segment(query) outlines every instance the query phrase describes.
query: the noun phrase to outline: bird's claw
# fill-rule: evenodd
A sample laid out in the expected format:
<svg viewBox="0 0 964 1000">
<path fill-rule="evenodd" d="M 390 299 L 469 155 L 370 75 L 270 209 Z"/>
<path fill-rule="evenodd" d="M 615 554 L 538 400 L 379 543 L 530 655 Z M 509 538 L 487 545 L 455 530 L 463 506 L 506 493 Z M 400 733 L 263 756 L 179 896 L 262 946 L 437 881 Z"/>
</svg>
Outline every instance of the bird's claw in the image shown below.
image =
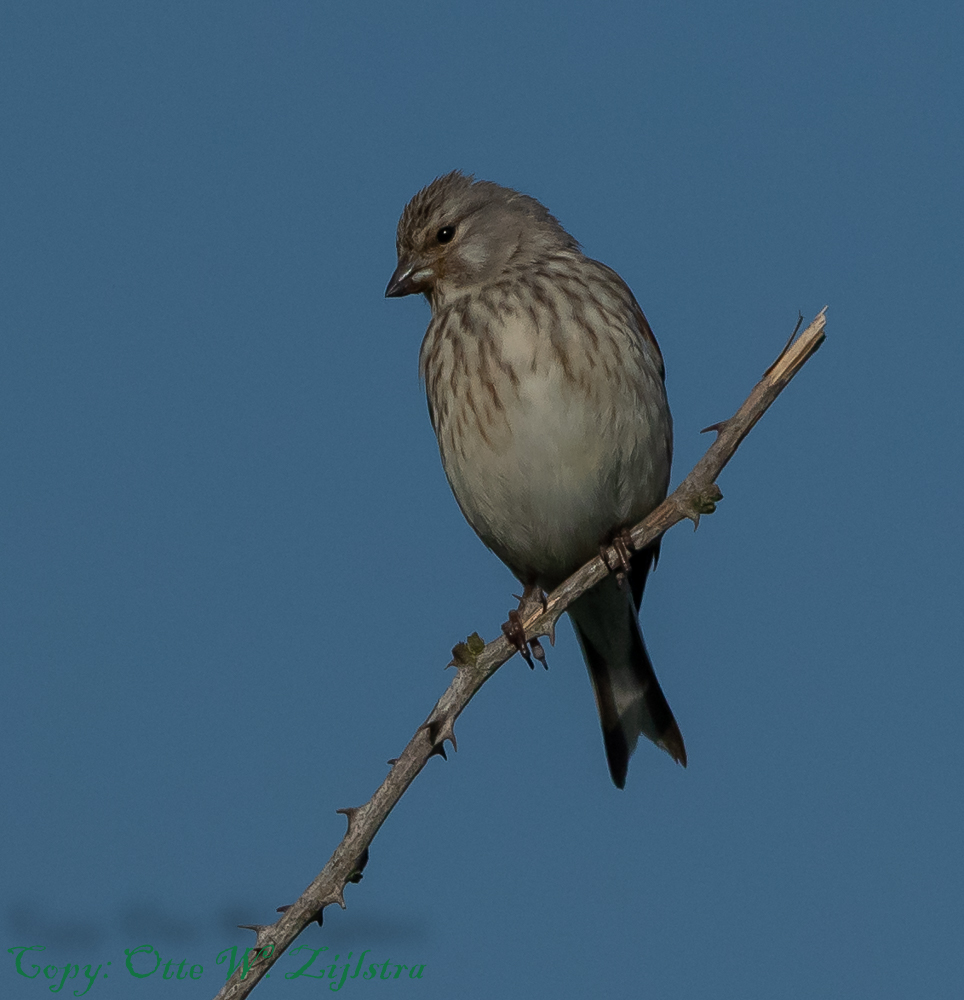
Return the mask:
<svg viewBox="0 0 964 1000">
<path fill-rule="evenodd" d="M 527 640 L 523 623 L 523 619 L 538 611 L 545 612 L 548 608 L 547 598 L 540 586 L 530 584 L 525 586 L 523 596 L 515 595 L 520 603 L 518 608 L 509 612 L 509 620 L 502 625 L 503 634 L 522 656 L 531 669 L 534 669 L 533 656 L 548 670 L 545 652 L 538 638 Z M 550 633 L 550 643 L 555 637 Z"/>
<path fill-rule="evenodd" d="M 509 613 L 508 621 L 502 624 L 502 630 L 508 640 L 522 656 L 531 669 L 535 668 L 526 638 L 521 616 L 518 610 L 513 609 Z"/>
<path fill-rule="evenodd" d="M 545 652 L 538 638 L 533 638 L 529 643 L 532 654 L 543 666 L 546 670 L 548 667 Z"/>
<path fill-rule="evenodd" d="M 544 613 L 548 610 L 548 601 L 547 596 L 540 586 L 533 584 L 525 585 L 523 595 L 512 594 L 520 603 L 516 613 L 523 617 L 528 617 L 538 610 Z"/>
<path fill-rule="evenodd" d="M 616 534 L 612 541 L 611 546 L 600 546 L 600 556 L 609 569 L 615 572 L 617 584 L 623 591 L 627 588 L 633 550 L 633 544 L 630 532 L 625 529 Z"/>
</svg>

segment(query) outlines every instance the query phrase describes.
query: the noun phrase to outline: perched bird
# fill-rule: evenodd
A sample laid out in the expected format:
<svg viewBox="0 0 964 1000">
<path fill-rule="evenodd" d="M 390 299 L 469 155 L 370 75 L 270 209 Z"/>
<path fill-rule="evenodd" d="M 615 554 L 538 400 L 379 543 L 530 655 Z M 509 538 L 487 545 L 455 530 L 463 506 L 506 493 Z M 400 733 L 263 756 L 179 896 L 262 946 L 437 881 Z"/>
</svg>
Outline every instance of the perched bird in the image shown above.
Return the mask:
<svg viewBox="0 0 964 1000">
<path fill-rule="evenodd" d="M 461 511 L 477 534 L 525 586 L 524 601 L 553 588 L 658 505 L 667 496 L 672 450 L 672 422 L 665 394 L 662 356 L 646 319 L 629 288 L 611 268 L 590 258 L 540 202 L 519 192 L 454 171 L 437 179 L 414 196 L 404 209 L 397 228 L 398 265 L 385 292 L 388 298 L 423 292 L 433 313 L 420 351 L 420 369 L 445 472 Z M 627 578 L 611 574 L 568 607 L 591 676 L 613 783 L 622 787 L 640 732 L 686 766 L 683 738 L 654 673 L 638 623 L 638 606 L 658 546 L 635 555 Z"/>
</svg>

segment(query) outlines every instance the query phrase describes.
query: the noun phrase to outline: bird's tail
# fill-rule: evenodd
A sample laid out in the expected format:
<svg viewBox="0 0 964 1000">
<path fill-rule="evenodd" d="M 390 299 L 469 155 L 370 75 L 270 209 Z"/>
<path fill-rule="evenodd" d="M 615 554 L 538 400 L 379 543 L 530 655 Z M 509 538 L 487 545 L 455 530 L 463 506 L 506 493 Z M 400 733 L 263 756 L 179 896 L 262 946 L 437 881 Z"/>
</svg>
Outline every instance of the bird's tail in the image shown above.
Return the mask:
<svg viewBox="0 0 964 1000">
<path fill-rule="evenodd" d="M 602 728 L 608 763 L 613 782 L 620 788 L 624 787 L 630 755 L 634 752 L 640 732 L 665 750 L 679 763 L 686 767 L 686 753 L 682 735 L 657 679 L 646 649 L 638 620 L 636 605 L 628 589 L 621 589 L 612 573 L 575 601 L 568 610 L 591 677 Z"/>
</svg>

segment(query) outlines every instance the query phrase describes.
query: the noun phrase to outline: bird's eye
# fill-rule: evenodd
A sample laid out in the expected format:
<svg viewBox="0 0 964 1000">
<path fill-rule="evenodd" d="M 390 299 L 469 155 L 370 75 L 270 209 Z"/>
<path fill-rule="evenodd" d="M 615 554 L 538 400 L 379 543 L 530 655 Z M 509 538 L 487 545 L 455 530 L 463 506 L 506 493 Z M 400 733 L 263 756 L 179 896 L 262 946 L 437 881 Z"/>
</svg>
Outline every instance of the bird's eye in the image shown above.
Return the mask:
<svg viewBox="0 0 964 1000">
<path fill-rule="evenodd" d="M 436 238 L 438 243 L 443 244 L 450 242 L 455 235 L 456 227 L 451 225 L 449 225 L 441 228 L 438 232 Z"/>
</svg>

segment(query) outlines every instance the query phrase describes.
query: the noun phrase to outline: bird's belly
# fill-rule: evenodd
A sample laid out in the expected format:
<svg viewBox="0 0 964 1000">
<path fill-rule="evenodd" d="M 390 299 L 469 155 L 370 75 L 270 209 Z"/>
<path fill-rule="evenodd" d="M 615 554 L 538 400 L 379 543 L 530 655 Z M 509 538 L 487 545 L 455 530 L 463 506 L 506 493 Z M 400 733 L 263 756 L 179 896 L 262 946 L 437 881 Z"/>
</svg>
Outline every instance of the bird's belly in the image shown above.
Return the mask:
<svg viewBox="0 0 964 1000">
<path fill-rule="evenodd" d="M 555 372 L 528 376 L 522 390 L 504 397 L 498 417 L 487 425 L 485 434 L 462 434 L 458 447 L 445 447 L 445 435 L 439 436 L 446 475 L 466 518 L 487 545 L 524 581 L 553 587 L 599 551 L 599 546 L 611 539 L 613 531 L 641 519 L 664 498 L 669 474 L 668 417 L 661 385 L 651 401 L 623 397 L 615 390 L 603 401 L 573 388 Z M 463 423 L 468 426 L 471 415 L 463 414 Z"/>
</svg>

